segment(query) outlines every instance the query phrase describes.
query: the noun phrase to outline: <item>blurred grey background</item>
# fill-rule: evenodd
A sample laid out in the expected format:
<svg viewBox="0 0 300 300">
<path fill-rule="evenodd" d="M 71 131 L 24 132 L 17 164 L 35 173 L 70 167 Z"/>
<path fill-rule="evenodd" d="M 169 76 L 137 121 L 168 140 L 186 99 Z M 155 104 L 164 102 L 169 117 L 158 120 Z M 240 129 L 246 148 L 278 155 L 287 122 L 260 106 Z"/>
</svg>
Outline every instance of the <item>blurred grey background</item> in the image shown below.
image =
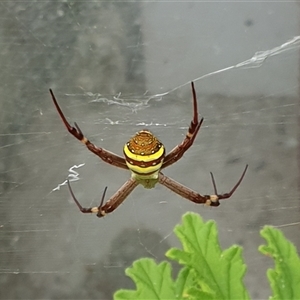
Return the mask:
<svg viewBox="0 0 300 300">
<path fill-rule="evenodd" d="M 1 299 L 110 299 L 117 288 L 134 288 L 123 272 L 137 257 L 148 256 L 161 261 L 167 248 L 179 244 L 171 231 L 186 211 L 196 211 L 206 219 L 214 219 L 219 227 L 221 243 L 224 248 L 234 243 L 244 247 L 244 255 L 248 270 L 245 282 L 253 299 L 265 299 L 271 295 L 265 273 L 272 261 L 258 253 L 257 248 L 263 242 L 258 233 L 264 224 L 280 227 L 289 239 L 299 247 L 299 95 L 299 4 L 295 2 L 111 2 L 42 1 L 11 2 L 1 1 L 0 6 L 0 64 L 1 68 L 0 101 L 1 142 L 0 197 L 0 295 Z M 137 131 L 146 127 L 153 131 L 169 150 L 183 140 L 192 116 L 190 80 L 195 80 L 199 110 L 205 121 L 193 146 L 178 163 L 166 170 L 165 174 L 204 194 L 213 193 L 209 172 L 213 171 L 220 192 L 228 192 L 237 181 L 246 163 L 249 169 L 240 187 L 232 198 L 223 202 L 219 208 L 208 208 L 188 202 L 161 186 L 149 191 L 139 186 L 116 211 L 102 219 L 80 213 L 71 198 L 66 186 L 54 190 L 68 177 L 71 166 L 85 164 L 77 170 L 80 180 L 72 183 L 75 195 L 84 206 L 97 205 L 106 185 L 110 197 L 131 174 L 105 164 L 67 133 L 51 101 L 48 90 L 52 88 L 68 120 L 77 122 L 87 137 L 97 145 L 122 155 L 123 144 Z"/>
</svg>

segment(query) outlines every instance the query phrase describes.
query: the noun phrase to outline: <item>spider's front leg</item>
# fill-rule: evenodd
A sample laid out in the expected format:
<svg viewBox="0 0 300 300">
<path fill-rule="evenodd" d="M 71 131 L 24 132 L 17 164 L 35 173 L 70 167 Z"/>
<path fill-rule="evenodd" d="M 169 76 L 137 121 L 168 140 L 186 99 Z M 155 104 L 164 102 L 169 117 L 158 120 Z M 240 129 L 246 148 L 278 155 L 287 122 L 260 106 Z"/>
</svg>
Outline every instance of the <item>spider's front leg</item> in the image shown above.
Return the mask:
<svg viewBox="0 0 300 300">
<path fill-rule="evenodd" d="M 198 115 L 197 100 L 196 93 L 193 82 L 191 82 L 192 91 L 193 99 L 193 118 L 191 122 L 187 133 L 185 138 L 182 142 L 182 143 L 178 145 L 169 152 L 166 156 L 163 163 L 162 168 L 162 169 L 167 167 L 171 165 L 180 159 L 183 155 L 192 145 L 202 124 L 204 119 L 202 117 L 199 122 Z"/>
<path fill-rule="evenodd" d="M 78 200 L 76 198 L 71 188 L 69 181 L 68 182 L 68 186 L 73 199 L 82 213 L 96 213 L 97 217 L 101 218 L 102 217 L 109 213 L 110 213 L 116 209 L 126 198 L 134 189 L 138 184 L 138 182 L 137 181 L 133 179 L 129 179 L 107 202 L 103 205 L 107 187 L 105 188 L 101 199 L 100 204 L 98 207 L 94 207 L 86 208 L 82 207 Z"/>
<path fill-rule="evenodd" d="M 212 172 L 211 174 L 215 195 L 202 195 L 192 190 L 172 179 L 166 176 L 159 172 L 159 183 L 160 183 L 182 197 L 195 203 L 200 203 L 205 204 L 209 206 L 214 206 L 216 207 L 220 205 L 219 200 L 226 199 L 230 198 L 236 190 L 240 184 L 244 177 L 248 167 L 247 164 L 239 180 L 231 190 L 229 193 L 222 194 L 218 194 L 214 178 Z"/>
<path fill-rule="evenodd" d="M 76 122 L 74 123 L 75 127 L 71 126 L 67 120 L 66 119 L 56 99 L 52 90 L 50 89 L 50 93 L 55 106 L 60 116 L 68 131 L 77 139 L 84 144 L 85 144 L 88 149 L 95 154 L 101 158 L 105 162 L 110 164 L 124 169 L 128 169 L 125 159 L 109 151 L 102 148 L 96 146 L 87 139 L 84 135 L 79 127 Z"/>
</svg>

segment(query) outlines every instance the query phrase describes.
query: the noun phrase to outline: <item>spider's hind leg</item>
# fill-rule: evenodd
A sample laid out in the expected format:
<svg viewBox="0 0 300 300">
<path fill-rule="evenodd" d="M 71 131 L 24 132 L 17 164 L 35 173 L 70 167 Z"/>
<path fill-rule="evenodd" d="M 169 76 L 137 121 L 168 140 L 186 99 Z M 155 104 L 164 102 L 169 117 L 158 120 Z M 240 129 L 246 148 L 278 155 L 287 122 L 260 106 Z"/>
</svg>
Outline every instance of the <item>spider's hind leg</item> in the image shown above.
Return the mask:
<svg viewBox="0 0 300 300">
<path fill-rule="evenodd" d="M 103 205 L 107 189 L 107 187 L 104 189 L 100 203 L 101 204 L 97 207 L 93 207 L 87 208 L 82 207 L 78 200 L 76 198 L 70 184 L 69 180 L 67 181 L 69 189 L 69 190 L 74 201 L 78 207 L 81 212 L 84 213 L 96 213 L 98 217 L 103 217 L 105 214 L 100 213 L 103 211 L 101 209 Z"/>
<path fill-rule="evenodd" d="M 188 200 L 199 204 L 203 204 L 216 207 L 220 205 L 219 200 L 226 199 L 230 198 L 236 190 L 240 184 L 244 177 L 248 167 L 248 165 L 246 165 L 241 177 L 229 193 L 222 194 L 218 194 L 215 181 L 212 172 L 211 174 L 215 195 L 202 195 L 193 190 L 174 180 L 168 177 L 161 173 L 159 173 L 159 183 L 165 186 L 177 194 Z"/>
<path fill-rule="evenodd" d="M 222 194 L 218 194 L 214 177 L 212 172 L 210 172 L 213 185 L 214 189 L 215 195 L 210 195 L 212 196 L 216 196 L 213 200 L 212 198 L 212 202 L 211 206 L 218 206 L 219 204 L 218 205 L 214 205 L 214 202 L 217 203 L 220 201 L 218 200 L 226 199 L 230 198 L 236 190 L 242 181 L 248 168 L 248 164 L 247 164 L 241 176 L 238 181 L 235 185 L 231 190 L 230 192 Z"/>
<path fill-rule="evenodd" d="M 82 207 L 78 200 L 76 198 L 71 188 L 69 181 L 68 182 L 69 189 L 72 197 L 78 207 L 82 213 L 96 213 L 99 218 L 104 216 L 109 213 L 110 213 L 116 209 L 127 197 L 134 189 L 139 183 L 135 180 L 132 178 L 125 182 L 125 184 L 104 204 L 103 205 L 107 187 L 105 188 L 103 193 L 102 196 L 100 204 L 98 207 L 94 207 L 86 208 Z"/>
</svg>

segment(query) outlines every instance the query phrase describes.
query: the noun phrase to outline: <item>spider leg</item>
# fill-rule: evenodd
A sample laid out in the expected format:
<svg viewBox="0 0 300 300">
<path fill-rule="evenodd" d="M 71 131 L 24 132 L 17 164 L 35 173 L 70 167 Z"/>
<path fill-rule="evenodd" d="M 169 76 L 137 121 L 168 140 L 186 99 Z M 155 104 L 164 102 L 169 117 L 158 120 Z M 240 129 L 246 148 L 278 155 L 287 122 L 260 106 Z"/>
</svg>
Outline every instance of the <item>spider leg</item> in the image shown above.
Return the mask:
<svg viewBox="0 0 300 300">
<path fill-rule="evenodd" d="M 182 143 L 178 145 L 169 152 L 166 156 L 163 163 L 162 168 L 165 168 L 171 165 L 180 159 L 183 155 L 192 145 L 202 124 L 204 119 L 202 117 L 200 121 L 199 122 L 198 115 L 197 100 L 196 93 L 193 82 L 191 82 L 192 91 L 193 99 L 193 112 L 194 112 L 192 121 L 191 122 L 187 133 L 185 138 L 182 142 Z"/>
<path fill-rule="evenodd" d="M 82 213 L 98 213 L 100 207 L 101 208 L 103 205 L 105 196 L 107 189 L 107 187 L 105 187 L 100 203 L 101 204 L 97 207 L 87 208 L 83 208 L 79 202 L 76 198 L 71 187 L 69 180 L 67 180 L 69 190 L 74 201 L 75 202 Z"/>
<path fill-rule="evenodd" d="M 88 149 L 95 154 L 101 158 L 105 162 L 110 164 L 124 169 L 128 169 L 125 159 L 109 151 L 102 148 L 96 146 L 87 139 L 84 135 L 76 122 L 74 123 L 75 127 L 71 126 L 67 120 L 66 119 L 51 89 L 50 88 L 50 93 L 55 106 L 60 116 L 68 131 L 77 139 L 84 144 L 85 144 Z"/>
<path fill-rule="evenodd" d="M 68 186 L 72 197 L 79 209 L 82 213 L 96 213 L 97 217 L 101 218 L 102 217 L 109 213 L 110 213 L 116 209 L 126 198 L 134 189 L 138 184 L 138 182 L 134 179 L 129 179 L 107 202 L 103 205 L 107 187 L 105 187 L 100 203 L 101 204 L 97 207 L 93 207 L 87 208 L 82 207 L 78 200 L 76 198 L 72 190 L 68 179 Z"/>
<path fill-rule="evenodd" d="M 243 179 L 247 169 L 249 165 L 246 165 L 245 169 L 242 174 L 242 175 L 236 184 L 229 193 L 222 194 L 218 194 L 217 191 L 215 181 L 213 176 L 211 172 L 215 195 L 202 195 L 198 193 L 176 181 L 166 176 L 159 172 L 158 180 L 159 178 L 159 183 L 163 185 L 177 194 L 188 200 L 198 204 L 202 203 L 207 205 L 216 207 L 220 205 L 219 200 L 230 198 L 236 190 L 239 185 Z"/>
<path fill-rule="evenodd" d="M 213 185 L 215 194 L 218 198 L 218 200 L 227 199 L 231 197 L 232 195 L 236 190 L 242 181 L 248 168 L 248 164 L 247 164 L 240 178 L 233 188 L 231 190 L 229 193 L 219 194 L 218 194 L 214 177 L 212 172 L 210 172 Z"/>
</svg>

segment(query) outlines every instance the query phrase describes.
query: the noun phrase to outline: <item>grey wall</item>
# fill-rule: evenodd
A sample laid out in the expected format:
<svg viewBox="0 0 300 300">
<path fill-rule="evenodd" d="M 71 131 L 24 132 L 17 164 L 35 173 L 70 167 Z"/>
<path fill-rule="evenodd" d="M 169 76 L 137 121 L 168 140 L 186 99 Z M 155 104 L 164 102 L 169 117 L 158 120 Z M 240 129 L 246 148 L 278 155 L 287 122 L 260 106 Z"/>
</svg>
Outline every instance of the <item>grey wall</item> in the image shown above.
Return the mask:
<svg viewBox="0 0 300 300">
<path fill-rule="evenodd" d="M 0 101 L 1 144 L 0 195 L 0 299 L 94 299 L 109 299 L 116 288 L 134 286 L 124 275 L 124 270 L 136 258 L 147 255 L 161 261 L 168 246 L 178 243 L 171 231 L 186 211 L 196 211 L 206 219 L 214 219 L 218 224 L 222 246 L 227 247 L 234 243 L 244 246 L 244 254 L 248 269 L 246 283 L 254 300 L 270 296 L 265 271 L 272 261 L 258 254 L 257 247 L 263 242 L 258 231 L 265 223 L 279 227 L 299 247 L 298 142 L 298 97 L 299 47 L 298 40 L 290 44 L 285 44 L 299 34 L 299 5 L 295 2 L 233 2 L 171 2 L 167 3 L 65 2 L 50 2 L 2 2 L 0 12 L 0 64 L 1 68 Z M 76 121 L 87 136 L 96 144 L 122 155 L 123 144 L 137 131 L 146 127 L 152 130 L 169 150 L 183 140 L 192 116 L 190 80 L 195 80 L 199 110 L 205 121 L 193 146 L 177 164 L 166 170 L 165 174 L 204 194 L 213 193 L 209 172 L 213 170 L 220 192 L 228 192 L 238 179 L 247 162 L 249 169 L 243 182 L 233 197 L 223 202 L 219 208 L 209 208 L 190 203 L 160 186 L 152 190 L 137 188 L 115 212 L 103 219 L 81 214 L 72 200 L 66 186 L 53 190 L 67 178 L 71 166 L 85 164 L 78 170 L 80 180 L 72 183 L 75 194 L 84 206 L 98 205 L 105 185 L 109 198 L 131 174 L 105 164 L 67 133 L 51 101 L 48 91 L 52 87 L 67 118 L 72 122 Z M 238 65 L 254 56 L 260 50 L 267 58 L 259 64 Z"/>
</svg>

